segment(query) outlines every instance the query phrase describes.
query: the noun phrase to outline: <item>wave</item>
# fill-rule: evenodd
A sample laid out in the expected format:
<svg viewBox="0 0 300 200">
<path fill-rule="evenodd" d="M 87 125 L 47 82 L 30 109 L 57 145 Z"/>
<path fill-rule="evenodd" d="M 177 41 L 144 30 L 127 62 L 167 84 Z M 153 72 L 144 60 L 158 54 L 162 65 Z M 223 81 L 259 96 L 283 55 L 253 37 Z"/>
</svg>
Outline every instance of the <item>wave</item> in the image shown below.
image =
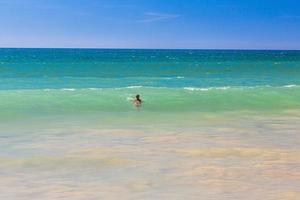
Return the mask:
<svg viewBox="0 0 300 200">
<path fill-rule="evenodd" d="M 93 91 L 104 90 L 129 90 L 144 89 L 163 90 L 161 89 L 168 90 L 174 90 L 197 91 L 226 90 L 238 90 L 263 89 L 267 88 L 271 89 L 271 88 L 275 89 L 294 88 L 300 88 L 300 85 L 293 85 L 273 86 L 269 85 L 259 86 L 232 86 L 212 87 L 157 87 L 138 85 L 133 85 L 131 86 L 120 87 L 110 88 L 100 88 L 102 87 L 94 88 L 63 88 L 59 89 L 55 88 L 37 89 L 24 89 L 24 91 L 39 91 L 37 90 L 46 91 L 54 91 L 58 90 L 67 91 L 80 91 L 89 90 Z M 15 91 L 13 90 L 1 90 L 4 91 Z M 21 90 L 14 90 L 17 91 L 23 91 Z"/>
<path fill-rule="evenodd" d="M 183 89 L 191 91 L 202 91 L 217 90 L 225 90 L 233 88 L 231 87 L 227 86 L 229 87 L 214 87 L 204 88 L 190 87 L 184 87 Z"/>
<path fill-rule="evenodd" d="M 142 88 L 144 86 L 128 86 L 124 88 L 133 89 L 138 88 Z"/>
<path fill-rule="evenodd" d="M 236 90 L 253 89 L 274 88 L 274 89 L 287 88 L 291 88 L 300 87 L 299 85 L 291 85 L 277 86 L 265 85 L 263 86 L 233 86 L 215 87 L 209 87 L 205 88 L 195 87 L 184 87 L 183 89 L 191 91 L 201 91 L 218 90 L 227 90 L 232 89 Z"/>
<path fill-rule="evenodd" d="M 282 86 L 285 87 L 289 88 L 294 87 L 300 87 L 296 85 L 285 85 L 287 86 Z"/>
<path fill-rule="evenodd" d="M 67 91 L 75 91 L 77 89 L 73 88 L 64 88 L 60 90 Z"/>
<path fill-rule="evenodd" d="M 244 87 L 221 87 L 199 88 L 195 87 L 183 88 L 145 87 L 141 86 L 130 86 L 122 88 L 72 88 L 54 89 L 32 90 L 12 90 L 0 91 L 0 118 L 4 118 L 8 116 L 29 115 L 33 113 L 40 115 L 47 114 L 62 114 L 71 113 L 75 114 L 86 113 L 109 112 L 130 112 L 136 110 L 130 101 L 136 94 L 140 94 L 144 103 L 142 109 L 143 111 L 164 112 L 186 111 L 190 112 L 212 112 L 243 111 L 280 111 L 300 108 L 300 86 L 286 86 L 276 87 L 266 86 Z"/>
</svg>

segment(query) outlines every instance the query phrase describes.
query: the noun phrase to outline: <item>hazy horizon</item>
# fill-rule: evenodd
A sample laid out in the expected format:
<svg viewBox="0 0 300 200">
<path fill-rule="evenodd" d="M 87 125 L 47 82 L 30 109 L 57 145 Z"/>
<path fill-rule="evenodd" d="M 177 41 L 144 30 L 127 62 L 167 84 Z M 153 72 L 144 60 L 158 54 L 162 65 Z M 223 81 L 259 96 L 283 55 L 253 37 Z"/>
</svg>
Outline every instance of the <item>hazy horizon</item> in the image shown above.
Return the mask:
<svg viewBox="0 0 300 200">
<path fill-rule="evenodd" d="M 88 49 L 95 50 L 102 50 L 100 49 L 107 50 L 193 50 L 198 51 L 196 50 L 203 51 L 300 51 L 300 49 L 262 49 L 264 48 L 258 49 L 250 49 L 252 48 L 247 49 L 229 48 L 225 49 L 221 48 L 132 48 L 126 47 L 122 48 L 114 47 L 116 48 L 96 47 L 0 47 L 0 49 L 77 49 L 90 50 Z"/>
</svg>

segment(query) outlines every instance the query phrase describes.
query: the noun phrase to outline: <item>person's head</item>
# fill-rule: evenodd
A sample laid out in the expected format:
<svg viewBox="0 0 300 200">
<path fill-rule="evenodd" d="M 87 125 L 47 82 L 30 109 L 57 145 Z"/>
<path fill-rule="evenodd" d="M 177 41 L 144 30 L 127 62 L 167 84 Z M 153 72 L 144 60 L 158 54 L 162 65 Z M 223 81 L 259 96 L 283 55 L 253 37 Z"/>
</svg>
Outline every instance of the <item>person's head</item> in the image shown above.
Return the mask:
<svg viewBox="0 0 300 200">
<path fill-rule="evenodd" d="M 140 95 L 138 95 L 140 94 L 136 95 L 136 99 L 140 100 L 138 99 L 140 99 Z"/>
</svg>

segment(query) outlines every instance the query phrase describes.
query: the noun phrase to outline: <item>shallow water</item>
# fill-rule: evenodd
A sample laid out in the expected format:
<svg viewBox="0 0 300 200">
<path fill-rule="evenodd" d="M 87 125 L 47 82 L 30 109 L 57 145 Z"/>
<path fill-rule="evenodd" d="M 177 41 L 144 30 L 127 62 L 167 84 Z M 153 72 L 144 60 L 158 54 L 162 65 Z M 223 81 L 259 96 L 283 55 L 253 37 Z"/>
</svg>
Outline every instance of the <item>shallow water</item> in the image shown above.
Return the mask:
<svg viewBox="0 0 300 200">
<path fill-rule="evenodd" d="M 1 178 L 0 183 L 0 199 L 141 199 L 200 199 L 262 199 L 298 199 L 300 194 L 300 150 L 299 117 L 298 113 L 291 113 L 286 116 L 267 116 L 236 117 L 232 114 L 223 116 L 226 120 L 218 119 L 220 115 L 204 119 L 197 125 L 185 127 L 182 123 L 172 126 L 162 123 L 157 123 L 152 127 L 132 125 L 124 128 L 114 126 L 105 128 L 101 125 L 91 124 L 91 120 L 77 123 L 73 121 L 47 124 L 48 119 L 33 125 L 20 125 L 23 129 L 8 127 L 1 131 L 0 144 L 1 148 L 0 157 Z"/>
</svg>

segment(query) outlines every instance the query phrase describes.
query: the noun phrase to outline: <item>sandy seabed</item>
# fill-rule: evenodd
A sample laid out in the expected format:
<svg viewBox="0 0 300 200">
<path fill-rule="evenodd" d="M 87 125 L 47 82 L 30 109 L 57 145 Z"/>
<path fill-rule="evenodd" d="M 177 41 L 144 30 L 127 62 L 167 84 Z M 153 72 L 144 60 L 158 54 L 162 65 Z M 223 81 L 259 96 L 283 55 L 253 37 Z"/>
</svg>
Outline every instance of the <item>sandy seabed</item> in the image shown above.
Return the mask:
<svg viewBox="0 0 300 200">
<path fill-rule="evenodd" d="M 78 126 L 55 127 L 28 129 L 0 130 L 0 199 L 6 200 L 65 199 L 79 200 L 100 199 L 173 199 L 197 199 L 230 200 L 234 199 L 255 200 L 300 200 L 300 127 L 298 118 L 281 117 L 267 118 L 258 117 L 250 120 L 231 120 L 192 127 L 161 127 L 125 128 L 90 128 Z"/>
</svg>

